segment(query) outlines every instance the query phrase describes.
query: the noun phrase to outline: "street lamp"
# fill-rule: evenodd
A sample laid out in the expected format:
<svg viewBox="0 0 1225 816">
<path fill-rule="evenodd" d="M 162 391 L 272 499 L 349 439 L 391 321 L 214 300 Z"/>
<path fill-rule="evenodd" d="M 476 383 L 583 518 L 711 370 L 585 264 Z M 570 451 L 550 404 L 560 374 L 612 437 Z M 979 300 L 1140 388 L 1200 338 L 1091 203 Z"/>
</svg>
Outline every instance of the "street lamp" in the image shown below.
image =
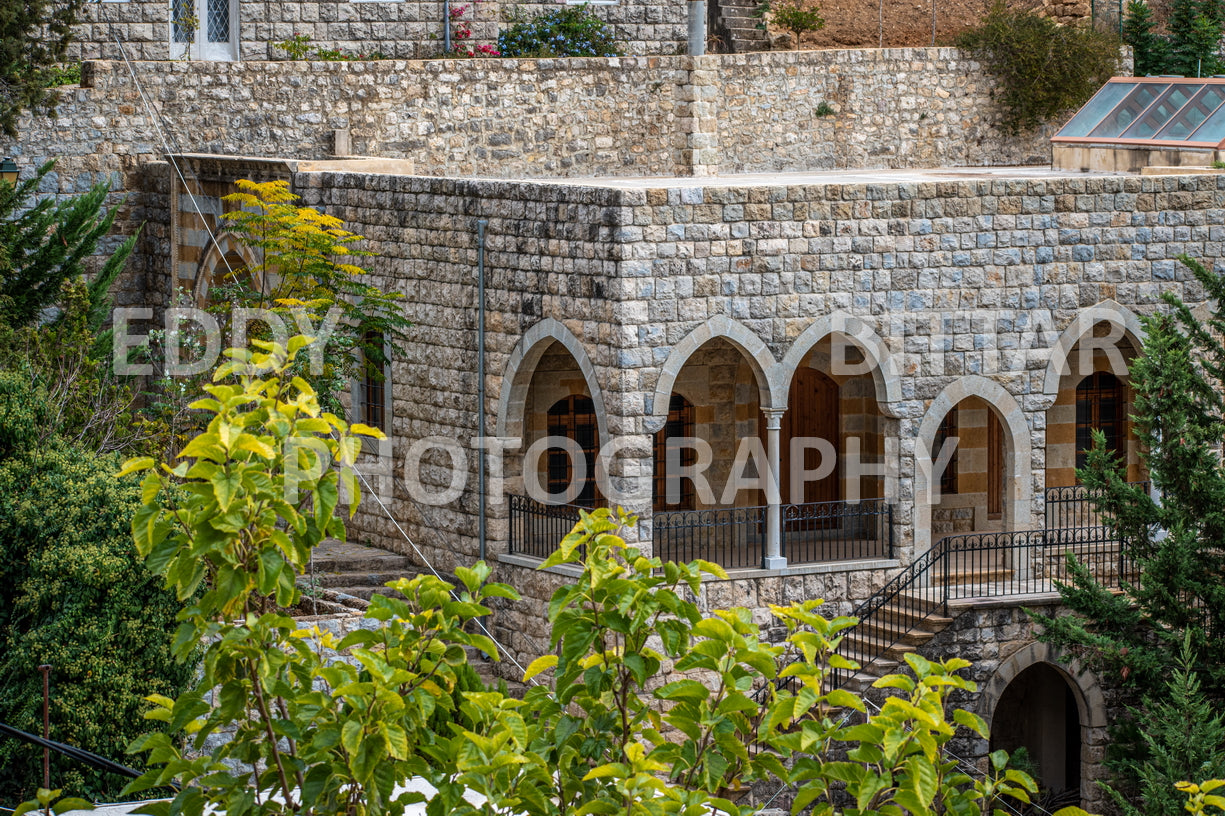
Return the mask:
<svg viewBox="0 0 1225 816">
<path fill-rule="evenodd" d="M 15 185 L 18 178 L 18 168 L 12 157 L 5 157 L 0 163 L 0 180 L 10 185 Z"/>
</svg>

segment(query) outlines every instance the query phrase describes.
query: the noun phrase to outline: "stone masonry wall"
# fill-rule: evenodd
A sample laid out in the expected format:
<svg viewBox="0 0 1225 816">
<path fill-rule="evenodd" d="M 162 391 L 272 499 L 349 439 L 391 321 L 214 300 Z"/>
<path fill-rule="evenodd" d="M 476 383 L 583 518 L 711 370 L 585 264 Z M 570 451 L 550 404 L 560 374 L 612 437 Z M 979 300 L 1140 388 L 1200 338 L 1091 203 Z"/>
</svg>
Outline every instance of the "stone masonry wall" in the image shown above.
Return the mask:
<svg viewBox="0 0 1225 816">
<path fill-rule="evenodd" d="M 814 51 L 726 56 L 611 59 L 224 63 L 190 62 L 88 63 L 82 88 L 65 88 L 55 117 L 27 117 L 20 122 L 21 139 L 11 150 L 23 170 L 50 156 L 60 159 L 58 192 L 72 192 L 101 175 L 132 172 L 137 165 L 175 151 L 317 160 L 333 155 L 333 131 L 347 128 L 353 154 L 411 160 L 419 174 L 488 177 L 549 177 L 723 174 L 832 168 L 907 167 L 1047 161 L 1050 155 L 1044 133 L 1008 139 L 991 124 L 990 86 L 979 65 L 952 49 L 891 49 L 883 51 Z M 833 116 L 815 117 L 816 106 L 831 99 L 838 111 Z"/>
<path fill-rule="evenodd" d="M 1218 265 L 1225 249 L 1225 176 L 1111 177 L 1073 175 L 836 185 L 808 176 L 790 186 L 762 187 L 717 183 L 652 187 L 607 182 L 598 186 L 300 172 L 293 177 L 306 202 L 320 207 L 371 239 L 373 281 L 403 294 L 414 337 L 392 353 L 394 456 L 390 458 L 399 475 L 409 443 L 432 435 L 457 440 L 468 450 L 459 468 L 469 485 L 459 499 L 434 506 L 412 497 L 400 478 L 388 507 L 416 546 L 443 571 L 479 556 L 473 435 L 496 433 L 499 397 L 530 382 L 534 362 L 528 354 L 513 383 L 505 378 L 525 336 L 556 321 L 541 341 L 564 343 L 603 405 L 601 432 L 622 445 L 610 468 L 617 485 L 650 483 L 657 379 L 681 365 L 674 354 L 690 334 L 728 338 L 752 354 L 769 382 L 790 382 L 794 348 L 821 340 L 808 331 L 837 312 L 880 338 L 888 370 L 877 394 L 894 447 L 895 538 L 903 561 L 933 540 L 916 495 L 915 450 L 924 448 L 947 407 L 971 396 L 989 400 L 1004 420 L 1018 478 L 1009 480 L 1008 528 L 1042 526 L 1046 417 L 1056 398 L 1044 385 L 1057 340 L 1091 306 L 1118 316 L 1155 310 L 1163 290 L 1199 304 L 1205 293 L 1174 258 L 1183 252 Z M 487 218 L 487 399 L 483 429 L 476 420 L 476 221 Z M 354 538 L 402 552 L 415 552 L 377 506 L 367 503 L 353 524 Z M 490 504 L 488 557 L 501 557 L 507 538 L 507 506 Z M 452 464 L 437 451 L 420 473 L 431 491 L 450 482 Z M 644 517 L 635 535 L 650 543 L 650 505 L 630 507 Z M 525 424 L 511 416 L 506 435 L 519 436 Z"/>
<path fill-rule="evenodd" d="M 439 0 L 325 0 L 321 2 L 273 2 L 269 0 L 230 0 L 237 3 L 238 36 L 237 53 L 230 52 L 229 58 L 247 61 L 285 60 L 288 54 L 274 44 L 298 35 L 309 37 L 311 46 L 339 50 L 352 55 L 380 52 L 393 59 L 428 59 L 443 55 L 443 3 Z M 178 58 L 171 45 L 171 4 L 165 0 L 111 0 L 87 5 L 78 32 L 77 54 L 86 59 L 117 59 L 160 60 Z M 610 23 L 626 53 L 634 55 L 683 54 L 687 35 L 687 11 L 685 2 L 656 4 L 635 0 L 622 0 L 614 5 L 591 5 L 590 12 Z M 515 3 L 504 0 L 476 0 L 461 17 L 474 33 L 471 42 L 495 44 L 499 29 L 509 27 L 503 13 L 534 15 L 557 8 L 557 3 L 533 2 Z M 453 10 L 465 4 L 453 2 Z"/>
</svg>

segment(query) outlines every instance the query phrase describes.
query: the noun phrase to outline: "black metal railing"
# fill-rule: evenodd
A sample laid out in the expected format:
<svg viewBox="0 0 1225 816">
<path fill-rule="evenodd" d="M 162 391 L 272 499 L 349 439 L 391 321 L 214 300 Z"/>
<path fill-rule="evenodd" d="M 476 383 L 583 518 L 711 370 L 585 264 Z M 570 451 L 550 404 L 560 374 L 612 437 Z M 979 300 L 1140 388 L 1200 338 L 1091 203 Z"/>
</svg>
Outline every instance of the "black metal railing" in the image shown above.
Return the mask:
<svg viewBox="0 0 1225 816">
<path fill-rule="evenodd" d="M 1045 503 L 1045 526 L 1046 530 L 1087 527 L 1101 524 L 1101 518 L 1094 502 L 1104 494 L 1100 489 L 1090 489 L 1082 485 L 1061 487 L 1047 488 L 1044 493 Z M 1142 488 L 1146 494 L 1150 491 L 1150 483 L 1146 481 L 1128 482 L 1129 486 Z"/>
<path fill-rule="evenodd" d="M 726 569 L 760 567 L 762 563 L 767 508 L 763 506 L 715 509 L 658 512 L 653 515 L 653 554 L 665 561 L 689 562 L 698 559 L 717 563 Z"/>
<path fill-rule="evenodd" d="M 1056 582 L 1070 582 L 1068 555 L 1074 555 L 1104 587 L 1118 587 L 1121 581 L 1136 581 L 1136 569 L 1126 558 L 1120 539 L 1107 527 L 1098 525 L 1048 530 L 965 534 L 945 537 L 851 613 L 860 623 L 845 632 L 837 653 L 866 669 L 921 627 L 924 619 L 935 613 L 946 614 L 952 601 L 983 597 L 993 598 L 1056 592 Z M 833 674 L 834 687 L 844 685 L 852 672 L 836 669 Z"/>
<path fill-rule="evenodd" d="M 580 519 L 580 511 L 588 508 L 567 504 L 547 504 L 525 496 L 509 495 L 508 499 L 509 505 L 509 552 L 545 559 L 555 551 L 562 540 Z"/>
<path fill-rule="evenodd" d="M 882 498 L 857 502 L 823 502 L 780 506 L 781 552 L 790 564 L 816 563 L 893 557 L 893 507 Z M 653 553 L 662 559 L 686 562 L 699 558 L 717 563 L 727 569 L 761 567 L 764 551 L 767 506 L 658 512 L 653 517 Z"/>
<path fill-rule="evenodd" d="M 870 499 L 852 503 L 841 501 L 783 505 L 782 509 L 782 553 L 790 563 L 816 563 L 893 557 L 893 507 L 883 499 Z"/>
</svg>

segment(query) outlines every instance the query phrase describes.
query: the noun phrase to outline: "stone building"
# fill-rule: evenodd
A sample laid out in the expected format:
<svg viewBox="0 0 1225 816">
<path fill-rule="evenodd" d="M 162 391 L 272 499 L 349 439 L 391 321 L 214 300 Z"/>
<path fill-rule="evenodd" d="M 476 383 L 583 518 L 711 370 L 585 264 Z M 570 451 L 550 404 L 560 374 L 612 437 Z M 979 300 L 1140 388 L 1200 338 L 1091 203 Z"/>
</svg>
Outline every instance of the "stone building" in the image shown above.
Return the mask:
<svg viewBox="0 0 1225 816">
<path fill-rule="evenodd" d="M 464 42 L 494 44 L 504 19 L 533 16 L 558 7 L 542 0 L 471 0 L 467 2 L 434 0 L 295 0 L 286 3 L 263 0 L 104 0 L 86 5 L 77 38 L 80 54 L 84 59 L 218 61 L 273 61 L 297 58 L 276 44 L 302 37 L 310 48 L 336 50 L 351 56 L 378 54 L 391 59 L 425 59 L 445 56 L 446 14 L 451 13 L 451 36 L 470 34 Z M 686 51 L 688 12 L 686 3 L 648 3 L 641 0 L 596 0 L 590 10 L 613 26 L 618 40 L 630 54 L 677 54 Z"/>
<path fill-rule="evenodd" d="M 386 388 L 354 383 L 353 416 L 379 421 L 391 439 L 360 463 L 374 494 L 351 523 L 351 538 L 413 556 L 445 571 L 484 556 L 525 598 L 495 614 L 494 634 L 521 662 L 547 651 L 546 602 L 570 571 L 535 569 L 583 505 L 619 500 L 640 519 L 626 536 L 660 557 L 718 559 L 731 576 L 704 583 L 700 601 L 709 608 L 747 605 L 764 624 L 769 604 L 823 597 L 830 612 L 849 613 L 899 581 L 942 602 L 940 631 L 858 642 L 856 655 L 886 667 L 903 642 L 932 655 L 967 654 L 985 690 L 974 703 L 1005 739 L 1043 743 L 1052 783 L 1077 788 L 1093 806 L 1107 709 L 1101 688 L 1037 646 L 1014 598 L 1019 587 L 1048 589 L 1052 567 L 1070 547 L 1108 564 L 1118 544 L 1102 540 L 1073 473 L 1089 431 L 1101 428 L 1135 482 L 1144 478 L 1129 421 L 1127 364 L 1143 341 L 1142 320 L 1169 290 L 1198 306 L 1205 294 L 1176 258 L 1183 253 L 1219 264 L 1225 239 L 1225 183 L 1219 175 L 1125 175 L 1049 170 L 1049 130 L 1016 140 L 996 128 L 982 67 L 950 48 L 885 51 L 546 61 L 313 64 L 92 63 L 55 120 L 27 121 L 19 163 L 60 155 L 59 190 L 115 175 L 130 194 L 125 224 L 146 223 L 124 304 L 163 308 L 179 287 L 202 297 L 221 262 L 245 258 L 217 221 L 236 178 L 285 179 L 301 197 L 369 239 L 371 283 L 403 294 L 412 339 L 392 352 Z M 660 471 L 668 460 L 704 469 L 711 491 L 684 482 L 671 498 Z M 532 482 L 552 493 L 598 464 L 608 478 L 583 480 L 563 505 L 531 498 Z M 1017 699 L 1053 699 L 1029 734 Z M 501 456 L 486 458 L 473 438 L 498 437 Z M 770 471 L 780 475 L 781 493 L 751 482 Z M 564 436 L 573 456 L 542 440 Z M 901 595 L 875 607 L 879 623 Z M 751 484 L 725 491 L 732 472 Z M 338 135 L 355 156 L 335 155 Z M 814 115 L 828 100 L 836 115 Z"/>
</svg>

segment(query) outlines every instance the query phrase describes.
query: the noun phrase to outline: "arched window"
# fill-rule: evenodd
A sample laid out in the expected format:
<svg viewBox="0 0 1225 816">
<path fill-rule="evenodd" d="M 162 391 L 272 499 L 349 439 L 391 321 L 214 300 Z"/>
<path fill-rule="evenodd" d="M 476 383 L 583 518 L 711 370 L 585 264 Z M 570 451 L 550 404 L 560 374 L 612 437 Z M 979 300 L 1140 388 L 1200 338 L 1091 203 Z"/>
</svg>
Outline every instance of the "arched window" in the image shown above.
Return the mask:
<svg viewBox="0 0 1225 816">
<path fill-rule="evenodd" d="M 684 396 L 673 394 L 670 400 L 668 417 L 664 427 L 655 434 L 654 445 L 653 507 L 655 511 L 694 510 L 694 485 L 691 479 L 679 480 L 679 490 L 676 503 L 668 503 L 667 454 L 670 448 L 669 441 L 677 438 L 694 436 L 694 407 Z M 695 464 L 697 451 L 690 446 L 679 448 L 679 464 L 684 467 Z"/>
<path fill-rule="evenodd" d="M 947 440 L 959 438 L 958 423 L 958 408 L 954 407 L 944 417 L 936 433 L 931 453 L 933 464 L 936 462 Z M 958 448 L 955 447 L 950 458 L 940 476 L 940 495 L 954 495 L 958 493 Z"/>
<path fill-rule="evenodd" d="M 383 333 L 374 331 L 364 333 L 363 343 L 368 352 L 362 353 L 362 370 L 358 393 L 358 415 L 362 423 L 379 429 L 390 435 L 391 429 L 387 423 L 387 380 L 390 374 L 389 360 L 386 359 L 387 349 Z"/>
<path fill-rule="evenodd" d="M 547 435 L 565 437 L 575 441 L 583 453 L 586 466 L 578 494 L 572 503 L 586 507 L 594 507 L 602 502 L 597 486 L 595 469 L 599 446 L 598 426 L 593 401 L 589 396 L 575 395 L 558 401 L 547 412 Z M 560 493 L 570 488 L 575 475 L 570 453 L 563 448 L 549 448 L 546 455 L 548 493 Z"/>
<path fill-rule="evenodd" d="M 1084 378 L 1076 387 L 1076 468 L 1084 468 L 1087 463 L 1087 453 L 1093 447 L 1092 432 L 1098 429 L 1105 435 L 1105 449 L 1119 459 L 1125 453 L 1125 400 L 1123 383 L 1115 376 L 1107 372 L 1098 372 Z"/>
</svg>

